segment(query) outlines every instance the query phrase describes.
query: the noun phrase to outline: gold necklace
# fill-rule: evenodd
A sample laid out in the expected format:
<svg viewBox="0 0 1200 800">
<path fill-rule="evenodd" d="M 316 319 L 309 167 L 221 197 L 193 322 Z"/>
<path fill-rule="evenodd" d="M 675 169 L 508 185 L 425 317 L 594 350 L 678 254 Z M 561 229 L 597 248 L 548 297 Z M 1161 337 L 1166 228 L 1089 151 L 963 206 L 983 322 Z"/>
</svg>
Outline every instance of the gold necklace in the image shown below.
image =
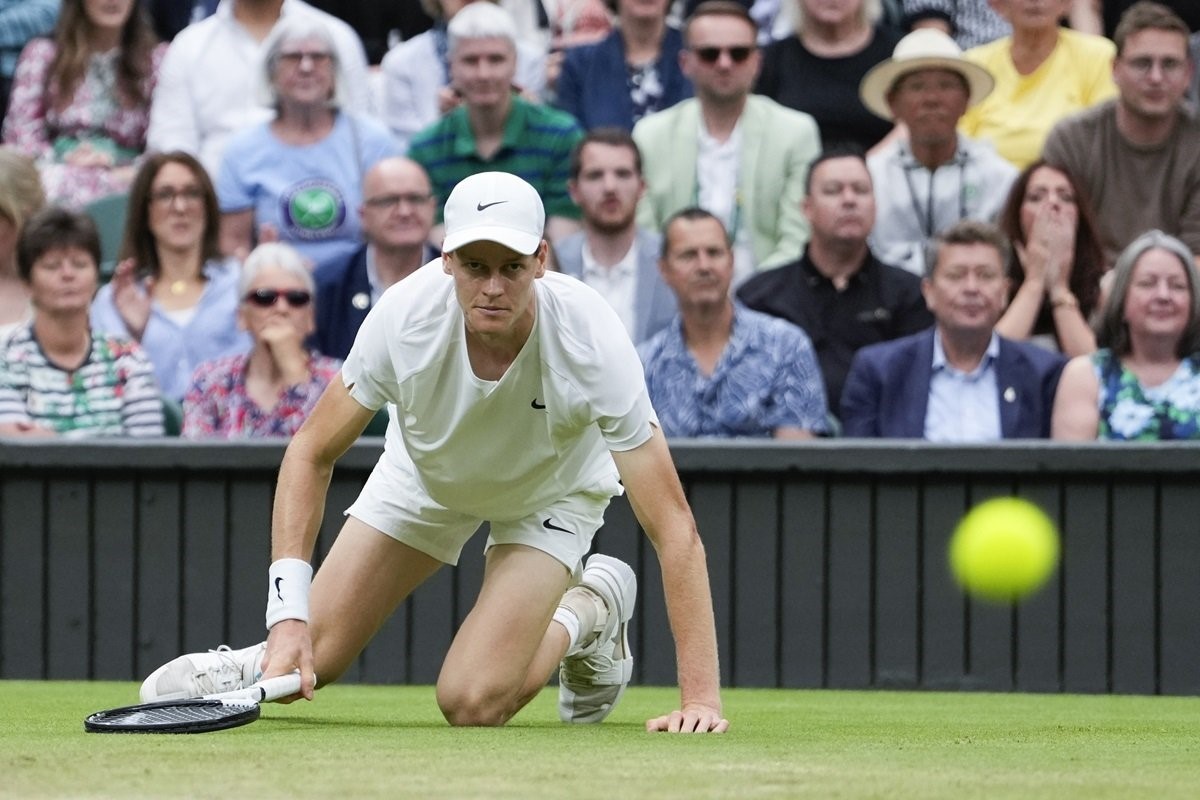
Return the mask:
<svg viewBox="0 0 1200 800">
<path fill-rule="evenodd" d="M 172 282 L 169 286 L 170 295 L 177 296 L 183 295 L 187 291 L 188 285 L 187 281 L 180 279 Z"/>
</svg>

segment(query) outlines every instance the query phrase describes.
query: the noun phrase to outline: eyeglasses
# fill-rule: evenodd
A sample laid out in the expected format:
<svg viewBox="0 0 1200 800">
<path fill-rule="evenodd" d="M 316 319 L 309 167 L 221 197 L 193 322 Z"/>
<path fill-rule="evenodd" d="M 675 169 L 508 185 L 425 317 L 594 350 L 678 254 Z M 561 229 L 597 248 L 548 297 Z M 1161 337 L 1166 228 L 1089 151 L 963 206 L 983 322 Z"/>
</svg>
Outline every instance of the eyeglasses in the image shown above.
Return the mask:
<svg viewBox="0 0 1200 800">
<path fill-rule="evenodd" d="M 328 52 L 316 51 L 291 51 L 293 52 L 279 52 L 278 59 L 289 66 L 294 67 L 298 66 L 306 59 L 310 60 L 314 66 L 323 66 L 330 62 L 332 58 L 332 54 Z"/>
<path fill-rule="evenodd" d="M 433 196 L 429 194 L 407 193 L 386 195 L 365 199 L 365 205 L 376 210 L 382 210 L 391 209 L 403 204 L 413 207 L 421 206 L 429 202 Z"/>
<path fill-rule="evenodd" d="M 199 186 L 191 186 L 180 189 L 172 187 L 165 187 L 152 191 L 150 195 L 150 202 L 165 207 L 173 206 L 177 199 L 182 200 L 185 205 L 197 204 L 203 201 L 205 197 L 204 193 Z"/>
<path fill-rule="evenodd" d="M 1172 78 L 1180 76 L 1186 68 L 1187 62 L 1181 59 L 1171 58 L 1154 59 L 1153 57 L 1145 56 L 1123 60 L 1130 70 L 1143 78 L 1149 76 L 1156 64 L 1164 77 Z"/>
<path fill-rule="evenodd" d="M 711 65 L 718 61 L 722 53 L 727 53 L 733 63 L 740 64 L 746 61 L 757 48 L 752 45 L 746 46 L 720 47 L 707 47 L 691 48 L 692 52 L 698 57 L 701 62 Z"/>
<path fill-rule="evenodd" d="M 270 308 L 276 305 L 281 296 L 291 308 L 299 308 L 307 306 L 312 301 L 312 293 L 306 290 L 296 290 L 258 289 L 248 293 L 245 297 L 245 301 L 262 308 Z"/>
</svg>

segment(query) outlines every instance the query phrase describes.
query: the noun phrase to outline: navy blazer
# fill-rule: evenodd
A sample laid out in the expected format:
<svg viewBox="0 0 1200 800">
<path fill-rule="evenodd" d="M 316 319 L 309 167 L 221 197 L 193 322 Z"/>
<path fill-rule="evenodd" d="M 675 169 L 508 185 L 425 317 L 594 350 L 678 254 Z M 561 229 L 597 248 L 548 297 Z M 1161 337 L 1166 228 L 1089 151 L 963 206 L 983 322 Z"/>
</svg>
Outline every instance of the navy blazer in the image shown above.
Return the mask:
<svg viewBox="0 0 1200 800">
<path fill-rule="evenodd" d="M 864 347 L 854 357 L 841 399 L 841 420 L 844 437 L 923 438 L 932 372 L 934 327 L 916 334 Z M 1000 337 L 996 374 L 1002 438 L 1047 438 L 1049 434 L 1054 395 L 1066 358 L 1041 347 Z"/>
<path fill-rule="evenodd" d="M 584 130 L 612 126 L 631 131 L 634 125 L 633 107 L 628 88 L 628 76 L 623 39 L 615 28 L 608 36 L 598 42 L 566 49 L 560 75 L 557 81 L 555 105 L 573 115 Z M 692 82 L 682 73 L 679 63 L 679 54 L 683 46 L 682 35 L 678 29 L 667 27 L 662 41 L 658 65 L 659 77 L 663 84 L 662 110 L 693 95 Z"/>
<path fill-rule="evenodd" d="M 360 327 L 371 307 L 371 290 L 366 266 L 367 246 L 365 244 L 346 261 L 340 264 L 330 264 L 315 273 L 316 289 L 316 331 L 313 338 L 313 346 L 324 355 L 345 360 Z M 437 256 L 435 249 L 427 244 L 424 263 Z"/>
<path fill-rule="evenodd" d="M 634 329 L 631 338 L 635 344 L 640 344 L 670 323 L 677 312 L 677 302 L 674 294 L 664 282 L 658 269 L 661 241 L 658 235 L 639 227 L 634 245 L 637 250 L 637 294 L 634 300 Z M 581 231 L 561 241 L 554 249 L 555 262 L 559 271 L 582 280 L 583 266 L 582 250 L 586 235 Z"/>
</svg>

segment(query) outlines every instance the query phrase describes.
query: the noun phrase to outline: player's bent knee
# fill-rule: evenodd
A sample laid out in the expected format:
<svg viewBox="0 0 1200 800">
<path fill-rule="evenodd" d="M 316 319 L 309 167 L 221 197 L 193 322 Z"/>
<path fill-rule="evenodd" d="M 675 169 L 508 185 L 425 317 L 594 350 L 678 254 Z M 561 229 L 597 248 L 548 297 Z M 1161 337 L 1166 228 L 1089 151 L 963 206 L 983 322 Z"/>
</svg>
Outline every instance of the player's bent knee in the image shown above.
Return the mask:
<svg viewBox="0 0 1200 800">
<path fill-rule="evenodd" d="M 438 704 L 446 720 L 453 726 L 493 727 L 504 725 L 515 712 L 515 706 L 511 694 L 492 691 L 486 687 L 468 688 L 453 690 L 439 685 L 437 693 Z"/>
</svg>

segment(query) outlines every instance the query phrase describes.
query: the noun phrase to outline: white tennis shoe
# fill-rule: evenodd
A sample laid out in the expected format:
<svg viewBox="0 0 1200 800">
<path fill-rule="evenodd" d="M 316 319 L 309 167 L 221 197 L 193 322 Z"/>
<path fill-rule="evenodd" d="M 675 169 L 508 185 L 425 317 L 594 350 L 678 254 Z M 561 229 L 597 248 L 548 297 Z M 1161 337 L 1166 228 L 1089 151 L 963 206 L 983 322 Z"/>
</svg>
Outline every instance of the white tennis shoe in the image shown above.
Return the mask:
<svg viewBox="0 0 1200 800">
<path fill-rule="evenodd" d="M 205 653 L 195 653 L 181 656 L 161 666 L 148 676 L 139 689 L 142 703 L 158 701 L 184 699 L 240 689 L 257 682 L 261 676 L 261 663 L 267 645 L 263 642 L 240 650 L 231 650 L 226 644 Z"/>
<path fill-rule="evenodd" d="M 559 677 L 559 716 L 564 722 L 579 723 L 601 722 L 613 709 L 623 693 L 632 676 L 633 660 L 628 639 L 628 626 L 636 600 L 637 583 L 635 574 L 629 565 L 615 558 L 597 554 L 589 558 L 583 571 L 581 585 L 569 591 L 589 591 L 602 601 L 607 610 L 603 623 L 598 621 L 596 632 L 590 637 L 585 637 L 578 652 L 565 657 L 561 663 Z"/>
</svg>

